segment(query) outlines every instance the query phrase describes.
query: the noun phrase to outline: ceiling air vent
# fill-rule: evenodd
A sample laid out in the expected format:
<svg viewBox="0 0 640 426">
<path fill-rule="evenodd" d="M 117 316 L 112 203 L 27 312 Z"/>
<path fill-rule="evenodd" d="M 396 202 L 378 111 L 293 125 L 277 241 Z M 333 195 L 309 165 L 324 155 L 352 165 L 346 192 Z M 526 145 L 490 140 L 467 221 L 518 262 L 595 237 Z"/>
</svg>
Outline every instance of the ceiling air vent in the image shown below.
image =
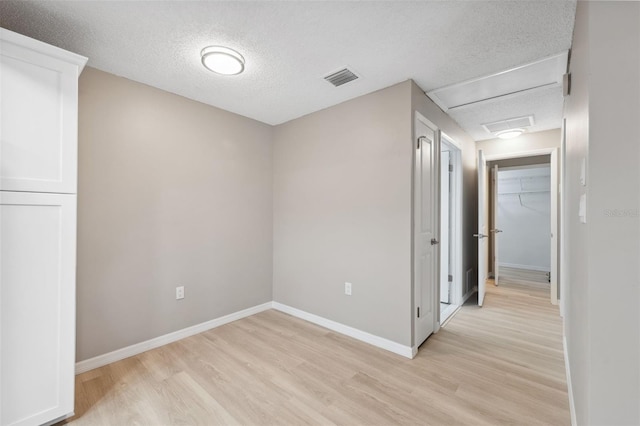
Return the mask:
<svg viewBox="0 0 640 426">
<path fill-rule="evenodd" d="M 534 118 L 531 114 L 530 116 L 520 117 L 483 124 L 483 126 L 487 131 L 491 133 L 495 133 L 511 129 L 525 129 L 534 125 Z"/>
<path fill-rule="evenodd" d="M 325 80 L 337 87 L 352 81 L 359 78 L 355 73 L 346 68 L 341 70 L 324 77 Z"/>
</svg>

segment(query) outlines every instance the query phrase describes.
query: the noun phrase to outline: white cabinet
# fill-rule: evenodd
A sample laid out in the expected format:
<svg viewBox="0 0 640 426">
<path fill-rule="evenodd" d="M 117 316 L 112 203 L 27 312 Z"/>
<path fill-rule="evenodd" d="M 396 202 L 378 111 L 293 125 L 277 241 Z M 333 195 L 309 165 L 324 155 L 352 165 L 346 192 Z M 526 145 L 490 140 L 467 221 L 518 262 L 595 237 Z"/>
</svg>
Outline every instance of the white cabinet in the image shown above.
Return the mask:
<svg viewBox="0 0 640 426">
<path fill-rule="evenodd" d="M 0 163 L 0 190 L 11 191 L 77 193 L 77 117 L 78 77 L 87 59 L 65 51 L 0 28 L 0 115 L 2 122 L 0 129 L 1 148 Z"/>
<path fill-rule="evenodd" d="M 28 426 L 45 424 L 72 414 L 74 409 L 76 212 L 78 76 L 86 62 L 86 58 L 0 28 L 0 385 L 0 426 Z"/>
<path fill-rule="evenodd" d="M 2 305 L 0 314 L 1 336 L 2 425 L 32 425 L 41 424 L 73 412 L 74 404 L 75 326 L 75 269 L 76 199 L 75 195 L 38 193 L 0 192 L 1 284 L 0 300 Z"/>
</svg>

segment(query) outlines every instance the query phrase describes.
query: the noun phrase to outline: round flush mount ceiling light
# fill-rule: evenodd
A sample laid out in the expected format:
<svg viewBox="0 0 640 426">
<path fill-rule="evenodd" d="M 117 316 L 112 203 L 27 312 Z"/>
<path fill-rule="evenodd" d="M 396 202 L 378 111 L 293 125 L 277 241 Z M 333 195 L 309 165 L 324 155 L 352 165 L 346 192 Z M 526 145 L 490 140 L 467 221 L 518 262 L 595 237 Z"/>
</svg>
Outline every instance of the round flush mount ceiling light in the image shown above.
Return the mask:
<svg viewBox="0 0 640 426">
<path fill-rule="evenodd" d="M 244 69 L 245 60 L 241 54 L 234 50 L 223 46 L 207 46 L 201 52 L 201 56 L 202 64 L 209 70 L 222 75 L 236 75 L 242 73 Z"/>
<path fill-rule="evenodd" d="M 498 132 L 497 134 L 498 138 L 505 139 L 509 139 L 517 137 L 521 135 L 524 131 L 524 129 L 518 128 L 513 128 L 515 129 L 510 129 Z"/>
</svg>

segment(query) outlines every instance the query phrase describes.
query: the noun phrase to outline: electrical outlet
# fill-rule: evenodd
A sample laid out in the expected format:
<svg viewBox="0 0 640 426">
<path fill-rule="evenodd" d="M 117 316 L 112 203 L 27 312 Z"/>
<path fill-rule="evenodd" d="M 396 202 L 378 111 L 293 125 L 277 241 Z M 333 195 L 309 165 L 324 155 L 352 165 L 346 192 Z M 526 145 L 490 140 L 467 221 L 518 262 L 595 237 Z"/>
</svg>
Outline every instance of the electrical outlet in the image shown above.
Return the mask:
<svg viewBox="0 0 640 426">
<path fill-rule="evenodd" d="M 345 290 L 345 295 L 347 295 L 351 296 L 352 294 L 352 283 L 348 282 L 345 282 L 345 287 L 344 292 Z"/>
<path fill-rule="evenodd" d="M 182 299 L 184 299 L 184 286 L 178 286 L 180 287 L 176 287 L 176 298 L 177 300 Z"/>
</svg>

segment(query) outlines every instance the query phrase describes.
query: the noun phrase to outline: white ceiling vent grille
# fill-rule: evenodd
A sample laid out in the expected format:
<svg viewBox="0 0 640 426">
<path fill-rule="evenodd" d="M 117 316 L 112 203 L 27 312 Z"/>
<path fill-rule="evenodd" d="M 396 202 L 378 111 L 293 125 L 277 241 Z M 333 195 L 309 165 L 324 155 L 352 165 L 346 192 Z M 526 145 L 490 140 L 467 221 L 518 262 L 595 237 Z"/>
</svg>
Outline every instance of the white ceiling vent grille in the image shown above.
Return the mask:
<svg viewBox="0 0 640 426">
<path fill-rule="evenodd" d="M 482 125 L 484 129 L 491 133 L 495 133 L 511 129 L 525 129 L 534 125 L 534 118 L 531 114 L 530 116 L 520 117 L 488 123 Z"/>
<path fill-rule="evenodd" d="M 341 70 L 333 73 L 323 78 L 327 81 L 337 87 L 352 81 L 359 78 L 355 73 L 346 68 Z"/>
</svg>

